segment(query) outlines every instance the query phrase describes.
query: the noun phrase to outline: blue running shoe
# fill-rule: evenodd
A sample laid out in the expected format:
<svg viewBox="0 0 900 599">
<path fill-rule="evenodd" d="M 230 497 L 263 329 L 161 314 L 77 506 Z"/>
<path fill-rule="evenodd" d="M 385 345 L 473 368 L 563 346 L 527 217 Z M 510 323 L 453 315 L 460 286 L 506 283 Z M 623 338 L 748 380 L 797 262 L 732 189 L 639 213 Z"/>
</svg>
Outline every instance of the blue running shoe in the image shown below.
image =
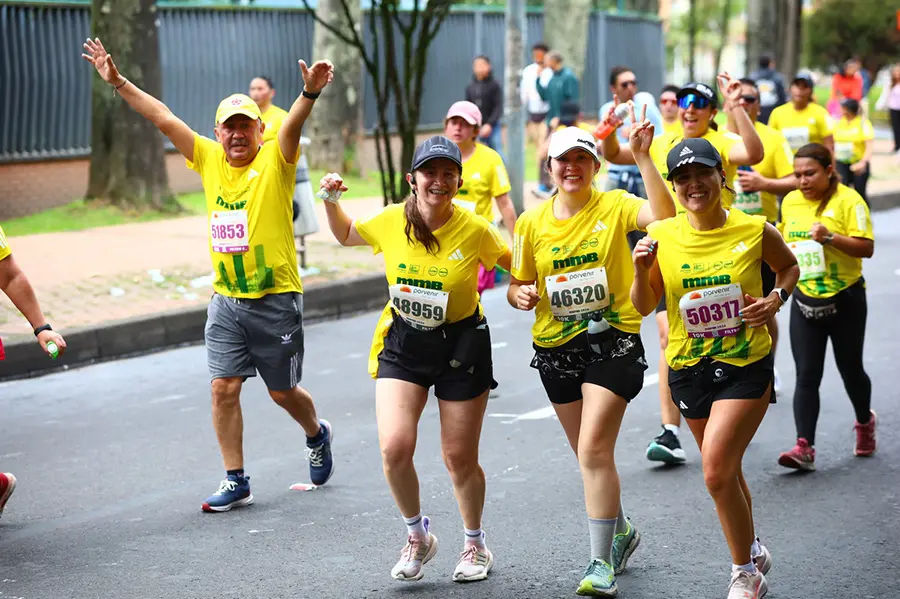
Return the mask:
<svg viewBox="0 0 900 599">
<path fill-rule="evenodd" d="M 334 471 L 334 467 L 331 446 L 333 439 L 332 427 L 327 420 L 322 419 L 320 422 L 321 427 L 324 432 L 324 438 L 314 445 L 307 442 L 308 449 L 307 454 L 309 462 L 310 476 L 311 482 L 316 485 L 324 485 L 331 477 Z"/>
<path fill-rule="evenodd" d="M 203 512 L 226 512 L 235 507 L 241 507 L 249 505 L 253 502 L 253 497 L 250 491 L 249 477 L 241 477 L 230 475 L 221 482 L 218 490 L 206 500 L 202 506 Z"/>
</svg>

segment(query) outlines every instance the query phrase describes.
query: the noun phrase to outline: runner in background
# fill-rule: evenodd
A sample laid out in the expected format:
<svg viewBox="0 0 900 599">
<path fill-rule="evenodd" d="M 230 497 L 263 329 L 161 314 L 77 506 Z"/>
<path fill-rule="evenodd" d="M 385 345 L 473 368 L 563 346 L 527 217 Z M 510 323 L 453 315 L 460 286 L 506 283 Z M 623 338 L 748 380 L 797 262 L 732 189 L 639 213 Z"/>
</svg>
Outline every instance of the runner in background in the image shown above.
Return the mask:
<svg viewBox="0 0 900 599">
<path fill-rule="evenodd" d="M 794 153 L 801 147 L 809 143 L 819 143 L 825 145 L 832 152 L 834 147 L 833 132 L 833 122 L 826 109 L 813 101 L 814 81 L 811 74 L 807 72 L 799 72 L 790 85 L 791 102 L 778 107 L 772 112 L 768 124 L 771 128 L 779 130 L 785 137 Z"/>
<path fill-rule="evenodd" d="M 445 136 L 457 144 L 461 152 L 463 168 L 462 181 L 453 203 L 484 218 L 490 223 L 494 223 L 494 203 L 500 213 L 505 226 L 512 237 L 515 229 L 516 215 L 509 193 L 511 186 L 508 175 L 501 156 L 495 151 L 477 141 L 482 121 L 482 114 L 476 105 L 467 101 L 461 101 L 453 104 L 448 111 L 445 120 Z M 496 269 L 488 269 L 479 264 L 478 287 L 479 294 L 488 289 L 494 288 L 496 279 Z"/>
<path fill-rule="evenodd" d="M 775 108 L 786 103 L 788 99 L 784 78 L 776 69 L 774 59 L 768 55 L 761 55 L 759 61 L 759 69 L 750 74 L 749 79 L 755 81 L 760 94 L 760 112 L 758 120 L 764 124 L 768 124 L 769 118 Z"/>
<path fill-rule="evenodd" d="M 741 79 L 742 90 L 740 104 L 753 122 L 764 148 L 764 159 L 753 167 L 739 166 L 734 184 L 735 195 L 732 206 L 748 214 L 762 214 L 770 224 L 775 225 L 778 221 L 779 209 L 778 198 L 796 189 L 792 153 L 787 141 L 780 132 L 758 121 L 760 110 L 760 92 L 753 80 Z M 761 268 L 763 283 L 763 292 L 766 297 L 775 288 L 775 273 L 762 261 Z M 778 343 L 779 332 L 777 319 L 772 318 L 767 325 L 772 341 L 772 354 L 774 359 Z M 774 371 L 773 397 L 782 387 L 777 367 Z M 728 123 L 730 131 L 738 130 L 732 118 Z"/>
<path fill-rule="evenodd" d="M 841 103 L 842 114 L 840 120 L 835 124 L 834 137 L 836 166 L 842 182 L 849 187 L 853 188 L 862 198 L 868 204 L 866 191 L 867 183 L 871 173 L 871 160 L 874 150 L 874 142 L 875 134 L 873 126 L 870 120 L 861 115 L 860 103 L 852 99 L 844 99 Z"/>
<path fill-rule="evenodd" d="M 485 580 L 493 565 L 493 556 L 486 544 L 482 524 L 485 497 L 485 475 L 479 464 L 479 443 L 490 389 L 494 386 L 490 334 L 476 287 L 476 272 L 481 265 L 489 271 L 498 263 L 509 270 L 511 252 L 490 222 L 453 204 L 464 170 L 460 149 L 448 138 L 434 135 L 417 146 L 407 179 L 412 193 L 403 204 L 392 204 L 370 218 L 354 221 L 341 209 L 336 192 L 348 190 L 336 173 L 322 179 L 329 225 L 337 241 L 345 246 L 370 245 L 375 253 L 384 253 L 390 299 L 376 327 L 369 362 L 369 373 L 377 379 L 375 393 L 377 425 L 385 477 L 407 528 L 407 541 L 390 575 L 400 581 L 417 581 L 423 577 L 422 566 L 433 558 L 439 546 L 428 517 L 422 514 L 419 481 L 413 461 L 417 442 L 419 420 L 427 402 L 429 389 L 433 386 L 440 413 L 441 446 L 464 525 L 464 549 L 453 574 L 454 582 Z"/>
<path fill-rule="evenodd" d="M 291 205 L 302 127 L 324 87 L 333 79 L 333 64 L 321 60 L 308 67 L 304 61 L 298 61 L 305 85 L 278 132 L 277 143 L 262 143 L 264 127 L 258 105 L 247 95 L 235 94 L 221 101 L 215 115 L 216 142 L 196 133 L 157 99 L 144 92 L 121 75 L 99 39 L 86 41 L 82 55 L 130 106 L 167 136 L 201 178 L 206 198 L 210 255 L 216 276 L 205 331 L 208 365 L 211 383 L 213 421 L 227 474 L 216 492 L 201 505 L 204 512 L 222 512 L 253 503 L 249 480 L 244 471 L 243 424 L 240 397 L 245 379 L 260 374 L 272 399 L 300 425 L 306 436 L 311 481 L 318 485 L 328 482 L 333 472 L 331 424 L 319 419 L 311 395 L 299 385 L 303 359 L 302 290 L 293 235 Z"/>
<path fill-rule="evenodd" d="M 260 75 L 250 80 L 249 95 L 259 108 L 262 120 L 265 126 L 263 137 L 263 143 L 277 139 L 277 134 L 288 113 L 272 103 L 276 93 L 272 79 L 267 76 Z"/>
<path fill-rule="evenodd" d="M 541 41 L 532 46 L 532 54 L 533 62 L 523 69 L 520 85 L 521 101 L 529 116 L 526 126 L 527 139 L 537 148 L 542 148 L 548 136 L 548 129 L 545 121 L 550 105 L 542 99 L 537 89 L 538 79 L 545 87 L 553 75 L 553 71 L 544 67 L 549 47 Z M 549 175 L 543 167 L 543 161 L 538 157 L 538 171 L 540 175 L 537 191 L 543 194 L 549 193 Z"/>
<path fill-rule="evenodd" d="M 679 112 L 677 95 L 680 89 L 677 85 L 668 84 L 663 87 L 659 97 L 659 107 L 663 123 L 663 133 L 682 134 L 681 122 L 679 118 Z"/>
<path fill-rule="evenodd" d="M 800 270 L 800 281 L 793 295 L 790 319 L 791 346 L 796 368 L 794 407 L 797 441 L 794 448 L 780 455 L 778 463 L 784 467 L 810 471 L 815 469 L 815 436 L 820 407 L 819 389 L 823 374 L 827 346 L 830 339 L 835 361 L 856 416 L 856 442 L 854 452 L 855 456 L 871 456 L 876 450 L 876 415 L 871 409 L 872 384 L 864 368 L 863 355 L 867 317 L 866 287 L 862 272 L 862 260 L 874 254 L 874 235 L 868 207 L 858 193 L 841 183 L 834 169 L 832 154 L 821 144 L 810 144 L 799 149 L 793 160 L 799 189 L 787 195 L 782 204 L 781 232 L 798 259 Z"/>
</svg>

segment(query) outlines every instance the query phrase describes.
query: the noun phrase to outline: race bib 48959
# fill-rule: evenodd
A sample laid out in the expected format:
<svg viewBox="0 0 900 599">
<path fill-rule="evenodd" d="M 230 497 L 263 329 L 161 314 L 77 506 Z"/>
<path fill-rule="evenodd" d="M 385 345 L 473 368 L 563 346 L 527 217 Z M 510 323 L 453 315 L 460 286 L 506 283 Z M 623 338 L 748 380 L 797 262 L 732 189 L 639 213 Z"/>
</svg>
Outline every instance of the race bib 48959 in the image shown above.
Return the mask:
<svg viewBox="0 0 900 599">
<path fill-rule="evenodd" d="M 413 287 L 401 284 L 396 284 L 389 287 L 389 292 L 392 304 L 394 308 L 404 320 L 414 328 L 425 331 L 435 329 L 445 322 L 449 293 L 444 291 Z"/>
</svg>

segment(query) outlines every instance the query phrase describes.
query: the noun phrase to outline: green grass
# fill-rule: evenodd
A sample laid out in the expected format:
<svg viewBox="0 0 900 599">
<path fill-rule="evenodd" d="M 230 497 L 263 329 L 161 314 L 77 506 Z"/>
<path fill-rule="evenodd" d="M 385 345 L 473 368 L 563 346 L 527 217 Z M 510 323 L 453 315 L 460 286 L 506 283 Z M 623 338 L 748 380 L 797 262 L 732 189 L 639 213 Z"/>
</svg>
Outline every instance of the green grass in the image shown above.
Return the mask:
<svg viewBox="0 0 900 599">
<path fill-rule="evenodd" d="M 178 215 L 166 214 L 154 211 L 136 212 L 124 211 L 116 207 L 83 200 L 77 200 L 65 205 L 23 217 L 2 222 L 3 230 L 9 237 L 58 232 L 70 232 L 94 228 L 152 221 L 205 214 L 205 196 L 199 192 L 179 196 L 179 201 L 186 211 Z M 345 177 L 345 183 L 350 190 L 346 199 L 377 197 L 382 196 L 380 178 L 376 172 L 365 178 L 350 176 Z M 314 191 L 318 188 L 318 181 L 325 175 L 325 171 L 310 171 L 310 176 Z"/>
</svg>

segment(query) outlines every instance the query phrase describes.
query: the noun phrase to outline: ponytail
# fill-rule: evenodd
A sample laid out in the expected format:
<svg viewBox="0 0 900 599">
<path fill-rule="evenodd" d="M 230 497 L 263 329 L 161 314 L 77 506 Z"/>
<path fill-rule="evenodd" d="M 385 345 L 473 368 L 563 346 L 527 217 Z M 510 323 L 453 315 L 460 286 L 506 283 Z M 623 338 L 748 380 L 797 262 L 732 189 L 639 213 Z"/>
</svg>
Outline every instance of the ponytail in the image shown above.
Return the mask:
<svg viewBox="0 0 900 599">
<path fill-rule="evenodd" d="M 425 246 L 427 252 L 435 256 L 440 248 L 440 244 L 434 234 L 427 226 L 418 208 L 415 193 L 405 199 L 405 215 L 406 219 L 405 230 L 405 234 L 410 245 L 414 245 L 416 241 Z"/>
<path fill-rule="evenodd" d="M 794 158 L 808 158 L 818 162 L 826 171 L 829 167 L 833 167 L 829 180 L 829 186 L 825 191 L 816 211 L 816 216 L 821 216 L 827 204 L 836 192 L 841 181 L 840 175 L 836 171 L 833 166 L 833 157 L 831 153 L 824 145 L 816 143 L 812 143 L 802 146 L 795 154 Z"/>
</svg>

